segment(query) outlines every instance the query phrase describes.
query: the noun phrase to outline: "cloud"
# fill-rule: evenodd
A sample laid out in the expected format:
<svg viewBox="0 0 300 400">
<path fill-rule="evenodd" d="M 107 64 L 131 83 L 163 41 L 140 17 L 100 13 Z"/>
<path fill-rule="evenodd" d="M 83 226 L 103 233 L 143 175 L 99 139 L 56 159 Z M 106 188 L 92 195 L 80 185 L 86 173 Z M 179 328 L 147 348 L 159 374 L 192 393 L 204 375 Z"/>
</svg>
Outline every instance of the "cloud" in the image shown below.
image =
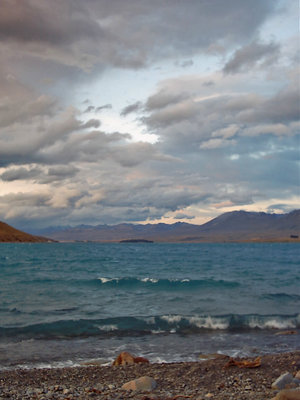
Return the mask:
<svg viewBox="0 0 300 400">
<path fill-rule="evenodd" d="M 37 213 L 37 209 L 46 208 L 46 205 L 50 197 L 48 193 L 24 193 L 20 192 L 18 193 L 13 193 L 2 196 L 0 196 L 0 211 L 1 215 L 4 215 L 6 219 L 12 219 L 24 216 L 30 217 L 33 213 Z"/>
<path fill-rule="evenodd" d="M 222 139 L 224 138 L 215 138 L 214 139 L 210 139 L 207 141 L 205 141 L 200 145 L 200 149 L 214 149 L 223 147 L 235 144 L 236 142 L 237 141 Z"/>
<path fill-rule="evenodd" d="M 194 99 L 188 99 L 174 104 L 172 104 L 168 107 L 163 108 L 165 109 L 160 109 L 151 114 L 149 117 L 146 117 L 142 120 L 150 127 L 157 128 L 161 127 L 165 127 L 186 120 L 188 120 L 196 114 L 197 106 L 193 100 Z"/>
<path fill-rule="evenodd" d="M 257 110 L 255 115 L 251 114 L 247 115 L 246 119 L 252 120 L 253 117 L 255 120 L 264 121 L 275 123 L 298 121 L 299 117 L 300 91 L 294 86 L 289 86 L 289 87 L 279 92 L 274 96 L 269 99 L 265 100 L 260 110 Z"/>
<path fill-rule="evenodd" d="M 106 109 L 112 109 L 112 105 L 110 104 L 104 104 L 106 105 L 99 106 L 95 108 L 95 112 L 99 112 Z"/>
<path fill-rule="evenodd" d="M 74 2 L 70 0 L 63 1 L 54 0 L 50 3 L 45 0 L 23 0 L 21 4 L 15 0 L 3 0 L 1 4 L 0 29 L 0 40 L 3 46 L 9 43 L 16 56 L 16 51 L 29 56 L 53 61 L 90 71 L 95 65 L 100 64 L 134 68 L 145 66 L 150 60 L 177 55 L 179 50 L 184 56 L 192 55 L 214 44 L 226 42 L 230 44 L 238 41 L 242 43 L 245 39 L 254 34 L 266 18 L 275 8 L 276 2 L 269 0 L 254 0 L 250 3 L 231 0 L 225 4 L 220 0 L 215 0 L 209 3 L 193 0 L 189 2 L 189 12 L 186 12 L 186 5 L 179 1 L 172 2 L 166 1 L 163 6 L 158 0 L 150 3 L 145 0 L 116 1 L 112 2 L 87 0 Z"/>
<path fill-rule="evenodd" d="M 212 137 L 221 137 L 225 139 L 231 138 L 235 136 L 238 132 L 240 127 L 235 124 L 232 124 L 228 126 L 215 131 L 212 133 Z"/>
<path fill-rule="evenodd" d="M 16 123 L 23 123 L 42 116 L 52 116 L 57 108 L 57 100 L 44 94 L 38 94 L 33 89 L 28 87 L 18 80 L 15 76 L 8 73 L 0 64 L 0 128 L 2 129 Z"/>
<path fill-rule="evenodd" d="M 157 93 L 149 97 L 145 105 L 146 110 L 149 111 L 158 110 L 166 107 L 173 104 L 177 104 L 181 102 L 183 100 L 187 98 L 187 95 L 184 93 L 174 93 L 170 92 L 166 89 L 162 89 Z"/>
<path fill-rule="evenodd" d="M 95 110 L 95 107 L 93 106 L 89 106 L 85 109 L 84 113 L 89 113 Z"/>
<path fill-rule="evenodd" d="M 277 61 L 279 54 L 280 48 L 279 44 L 273 42 L 269 43 L 261 43 L 256 40 L 245 46 L 235 51 L 235 52 L 229 61 L 225 65 L 223 69 L 224 73 L 229 74 L 237 73 L 246 71 L 256 66 L 261 66 L 269 64 Z"/>
<path fill-rule="evenodd" d="M 138 102 L 131 104 L 125 107 L 121 112 L 121 116 L 126 116 L 131 113 L 136 112 L 140 109 L 141 109 L 142 104 L 139 100 Z"/>
<path fill-rule="evenodd" d="M 176 147 L 181 154 L 198 149 L 214 149 L 236 145 L 241 137 L 246 136 L 268 135 L 281 137 L 288 135 L 294 136 L 297 132 L 297 123 L 299 116 L 300 95 L 294 82 L 294 77 L 285 87 L 266 95 L 262 93 L 240 93 L 240 87 L 243 83 L 243 77 L 220 76 L 215 74 L 213 78 L 215 86 L 206 86 L 204 93 L 203 84 L 208 79 L 191 76 L 188 81 L 185 77 L 166 81 L 161 84 L 156 93 L 152 94 L 145 103 L 146 114 L 140 118 L 150 131 L 160 136 L 160 141 L 164 149 L 168 151 Z M 202 96 L 197 95 L 202 92 Z M 183 86 L 185 90 L 183 95 Z"/>
<path fill-rule="evenodd" d="M 90 105 L 82 112 L 85 113 L 89 113 L 93 112 L 97 113 L 103 111 L 101 110 L 110 109 L 112 108 L 112 105 L 110 104 L 106 104 L 101 106 L 96 107 L 92 105 Z"/>
<path fill-rule="evenodd" d="M 263 204 L 289 204 L 297 189 L 297 135 L 299 131 L 299 102 L 297 64 L 298 41 L 293 27 L 278 30 L 272 27 L 278 19 L 286 17 L 277 0 L 254 0 L 250 2 L 238 0 L 183 1 L 107 0 L 52 0 L 2 0 L 0 20 L 0 172 L 1 184 L 0 201 L 0 218 L 24 226 L 39 226 L 52 224 L 101 223 L 154 220 L 162 217 L 191 218 L 204 213 L 207 217 L 230 207 Z M 151 143 L 142 141 L 153 136 Z M 287 39 L 290 31 L 294 36 Z"/>
<path fill-rule="evenodd" d="M 41 169 L 37 167 L 31 168 L 29 169 L 22 167 L 18 168 L 12 168 L 7 170 L 3 173 L 0 176 L 0 177 L 3 181 L 7 181 L 24 180 L 29 180 L 35 178 L 40 175 L 41 171 Z"/>
<path fill-rule="evenodd" d="M 175 219 L 177 220 L 188 219 L 190 220 L 195 218 L 196 217 L 183 213 L 179 213 L 175 215 L 174 218 Z"/>
<path fill-rule="evenodd" d="M 191 66 L 194 65 L 194 61 L 191 59 L 189 60 L 185 60 L 181 62 L 176 62 L 175 65 L 177 65 L 181 67 L 182 68 L 186 68 Z"/>
</svg>

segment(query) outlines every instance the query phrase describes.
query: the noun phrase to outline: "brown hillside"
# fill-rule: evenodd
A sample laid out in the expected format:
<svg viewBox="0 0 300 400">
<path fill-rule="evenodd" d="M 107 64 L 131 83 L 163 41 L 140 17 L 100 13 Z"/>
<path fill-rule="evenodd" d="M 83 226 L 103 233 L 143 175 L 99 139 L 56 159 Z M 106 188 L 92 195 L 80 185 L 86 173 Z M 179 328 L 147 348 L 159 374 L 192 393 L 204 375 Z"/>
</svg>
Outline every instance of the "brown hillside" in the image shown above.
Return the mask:
<svg viewBox="0 0 300 400">
<path fill-rule="evenodd" d="M 44 237 L 34 236 L 18 230 L 14 228 L 7 224 L 0 221 L 0 242 L 47 242 L 50 240 Z"/>
</svg>

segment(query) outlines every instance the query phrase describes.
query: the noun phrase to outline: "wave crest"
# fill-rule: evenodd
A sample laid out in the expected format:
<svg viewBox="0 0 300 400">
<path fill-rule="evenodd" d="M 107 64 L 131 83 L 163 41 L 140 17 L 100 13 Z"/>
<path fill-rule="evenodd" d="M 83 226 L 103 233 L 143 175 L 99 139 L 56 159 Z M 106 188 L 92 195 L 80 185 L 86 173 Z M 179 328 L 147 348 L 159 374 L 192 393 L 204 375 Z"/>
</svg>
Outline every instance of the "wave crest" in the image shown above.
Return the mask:
<svg viewBox="0 0 300 400">
<path fill-rule="evenodd" d="M 184 315 L 166 315 L 143 317 L 121 317 L 91 320 L 86 319 L 74 320 L 64 320 L 48 323 L 44 323 L 15 328 L 0 327 L 0 337 L 16 337 L 21 339 L 58 338 L 85 337 L 92 336 L 136 336 L 163 333 L 164 334 L 174 333 L 187 334 L 200 334 L 205 331 L 227 330 L 232 331 L 270 330 L 295 329 L 300 329 L 300 314 L 290 315 L 260 315 L 256 314 L 244 315 L 231 314 L 218 316 L 204 315 L 182 316 Z"/>
<path fill-rule="evenodd" d="M 158 289 L 162 289 L 166 290 L 175 288 L 178 289 L 190 289 L 202 287 L 210 287 L 208 288 L 217 287 L 231 288 L 240 286 L 239 282 L 222 280 L 206 279 L 195 280 L 187 278 L 177 279 L 160 279 L 152 277 L 137 278 L 129 277 L 124 277 L 120 278 L 114 277 L 110 278 L 106 277 L 99 277 L 98 282 L 100 281 L 102 286 L 107 287 L 121 287 L 125 288 L 146 287 Z"/>
</svg>

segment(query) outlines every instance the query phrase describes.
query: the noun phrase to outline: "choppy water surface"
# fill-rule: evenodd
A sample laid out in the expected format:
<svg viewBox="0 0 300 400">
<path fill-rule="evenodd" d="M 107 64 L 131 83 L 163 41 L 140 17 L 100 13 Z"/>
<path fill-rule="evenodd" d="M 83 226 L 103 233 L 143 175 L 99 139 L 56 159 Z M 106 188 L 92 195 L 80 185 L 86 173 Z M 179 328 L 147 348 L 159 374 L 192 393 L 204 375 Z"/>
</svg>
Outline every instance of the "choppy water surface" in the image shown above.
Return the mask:
<svg viewBox="0 0 300 400">
<path fill-rule="evenodd" d="M 232 355 L 253 355 L 257 353 L 287 351 L 298 347 L 299 335 L 275 335 L 281 330 L 300 328 L 300 248 L 298 244 L 155 244 L 131 243 L 109 244 L 87 243 L 49 243 L 45 244 L 0 244 L 0 367 L 18 366 L 71 365 L 93 358 L 109 363 L 121 350 L 127 350 L 147 356 L 151 361 L 163 361 L 196 360 L 201 353 L 220 352 Z"/>
</svg>

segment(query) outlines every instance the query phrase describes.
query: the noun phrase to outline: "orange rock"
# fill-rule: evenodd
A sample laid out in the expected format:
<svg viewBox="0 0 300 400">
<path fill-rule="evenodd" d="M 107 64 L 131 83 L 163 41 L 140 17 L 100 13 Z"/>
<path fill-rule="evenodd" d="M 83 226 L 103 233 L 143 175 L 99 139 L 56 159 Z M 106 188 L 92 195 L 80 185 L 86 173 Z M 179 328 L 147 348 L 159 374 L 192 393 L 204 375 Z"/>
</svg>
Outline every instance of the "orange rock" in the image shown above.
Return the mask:
<svg viewBox="0 0 300 400">
<path fill-rule="evenodd" d="M 134 362 L 137 363 L 149 363 L 149 360 L 143 357 L 134 357 Z"/>
<path fill-rule="evenodd" d="M 232 358 L 226 363 L 225 368 L 227 368 L 233 366 L 237 366 L 240 368 L 255 368 L 260 366 L 261 364 L 261 357 L 257 357 L 256 359 L 252 360 L 235 360 Z"/>
<path fill-rule="evenodd" d="M 112 365 L 114 366 L 125 365 L 131 365 L 137 363 L 149 363 L 149 360 L 145 359 L 147 358 L 139 357 L 135 357 L 129 353 L 127 352 L 121 352 L 118 356 L 114 361 Z"/>
</svg>

